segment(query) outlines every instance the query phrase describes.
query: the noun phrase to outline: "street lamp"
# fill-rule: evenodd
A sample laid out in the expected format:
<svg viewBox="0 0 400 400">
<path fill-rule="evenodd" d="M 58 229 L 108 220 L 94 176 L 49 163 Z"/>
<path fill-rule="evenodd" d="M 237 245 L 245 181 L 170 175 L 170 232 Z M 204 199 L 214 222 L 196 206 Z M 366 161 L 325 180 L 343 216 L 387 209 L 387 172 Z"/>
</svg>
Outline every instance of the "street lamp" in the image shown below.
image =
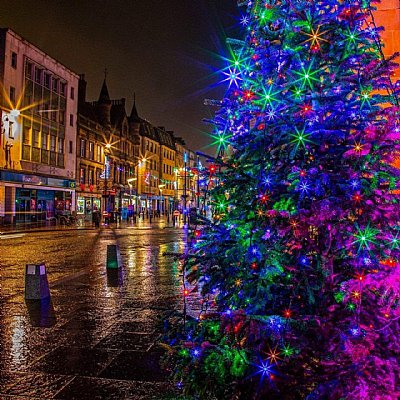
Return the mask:
<svg viewBox="0 0 400 400">
<path fill-rule="evenodd" d="M 130 194 L 129 205 L 132 206 L 132 189 L 133 187 L 132 182 L 137 180 L 137 178 L 130 178 L 126 180 L 128 181 L 127 182 L 130 188 Z"/>
<path fill-rule="evenodd" d="M 164 186 L 165 188 L 165 184 L 162 184 L 158 186 L 160 194 L 159 192 L 160 201 L 159 199 L 160 202 L 159 207 L 160 213 L 164 214 L 164 212 L 162 212 L 164 207 L 163 206 L 162 189 Z"/>
<path fill-rule="evenodd" d="M 184 224 L 186 224 L 187 218 L 187 211 L 186 206 L 187 206 L 186 202 L 187 190 L 187 154 L 185 151 L 184 156 L 184 196 L 183 194 L 184 200 L 184 210 L 183 208 L 184 216 Z"/>
<path fill-rule="evenodd" d="M 104 199 L 104 207 L 103 214 L 105 218 L 105 221 L 109 221 L 108 220 L 109 205 L 108 198 L 109 200 L 108 187 L 109 163 L 108 156 L 110 154 L 111 144 L 107 143 L 104 148 L 104 191 L 103 195 Z"/>
</svg>

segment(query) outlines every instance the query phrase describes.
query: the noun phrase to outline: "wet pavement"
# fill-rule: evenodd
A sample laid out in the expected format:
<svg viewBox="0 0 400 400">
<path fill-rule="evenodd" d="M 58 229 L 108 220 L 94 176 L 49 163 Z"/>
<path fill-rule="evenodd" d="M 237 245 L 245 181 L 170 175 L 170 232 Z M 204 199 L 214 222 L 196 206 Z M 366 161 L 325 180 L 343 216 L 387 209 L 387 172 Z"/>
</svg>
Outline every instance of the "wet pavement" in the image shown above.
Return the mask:
<svg viewBox="0 0 400 400">
<path fill-rule="evenodd" d="M 166 375 L 159 367 L 159 359 L 164 354 L 159 342 L 165 332 L 164 320 L 182 309 L 181 269 L 177 260 L 163 253 L 183 253 L 185 244 L 185 231 L 180 227 L 172 227 L 164 221 L 135 223 L 96 229 L 64 229 L 48 228 L 36 231 L 3 232 L 0 243 L 0 399 L 91 399 L 173 399 L 177 397 Z M 24 301 L 24 272 L 26 263 L 46 263 L 51 295 L 50 301 Z M 105 269 L 108 244 L 117 244 L 121 254 L 122 268 L 115 270 Z"/>
</svg>

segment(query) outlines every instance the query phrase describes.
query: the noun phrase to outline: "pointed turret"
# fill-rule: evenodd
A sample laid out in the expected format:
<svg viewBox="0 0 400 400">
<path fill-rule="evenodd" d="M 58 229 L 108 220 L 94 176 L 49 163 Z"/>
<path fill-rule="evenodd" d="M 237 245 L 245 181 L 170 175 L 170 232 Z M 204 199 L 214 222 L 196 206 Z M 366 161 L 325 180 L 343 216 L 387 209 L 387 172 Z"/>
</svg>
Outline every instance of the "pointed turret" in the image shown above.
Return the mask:
<svg viewBox="0 0 400 400">
<path fill-rule="evenodd" d="M 137 111 L 136 104 L 136 96 L 134 92 L 134 99 L 132 108 L 130 116 L 130 120 L 133 122 L 140 122 L 140 118 Z"/>
<path fill-rule="evenodd" d="M 98 113 L 100 122 L 104 127 L 109 128 L 111 127 L 111 105 L 112 103 L 109 94 L 106 81 L 106 76 L 105 76 L 97 104 Z"/>
<path fill-rule="evenodd" d="M 98 101 L 99 104 L 103 103 L 110 104 L 111 104 L 111 102 L 107 86 L 106 82 L 106 78 L 104 78 L 103 84 L 101 90 Z"/>
<path fill-rule="evenodd" d="M 129 123 L 129 129 L 135 143 L 136 144 L 140 144 L 140 127 L 141 119 L 138 114 L 136 106 L 136 96 L 134 92 L 132 111 L 128 119 Z"/>
</svg>

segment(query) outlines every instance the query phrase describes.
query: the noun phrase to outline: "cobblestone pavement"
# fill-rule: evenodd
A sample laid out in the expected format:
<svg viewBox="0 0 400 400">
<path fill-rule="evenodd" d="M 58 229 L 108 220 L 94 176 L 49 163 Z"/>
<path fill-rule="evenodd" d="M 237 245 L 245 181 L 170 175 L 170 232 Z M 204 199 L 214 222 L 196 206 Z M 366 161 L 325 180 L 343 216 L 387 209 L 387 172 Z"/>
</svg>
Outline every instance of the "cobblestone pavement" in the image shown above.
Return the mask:
<svg viewBox="0 0 400 400">
<path fill-rule="evenodd" d="M 172 227 L 164 221 L 152 222 L 142 221 L 135 224 L 126 224 L 98 229 L 58 229 L 54 227 L 43 227 L 39 230 L 26 233 L 26 229 L 18 232 L 2 230 L 0 245 L 0 399 L 80 399 L 172 399 L 176 397 L 166 375 L 158 366 L 162 348 L 158 343 L 164 332 L 163 320 L 181 308 L 182 297 L 180 269 L 178 263 L 162 253 L 183 253 L 185 244 L 185 233 L 181 227 Z M 24 272 L 26 263 L 46 263 L 51 295 L 50 301 L 24 301 Z M 118 244 L 121 253 L 122 267 L 116 270 L 106 270 L 106 247 L 111 244 Z"/>
</svg>

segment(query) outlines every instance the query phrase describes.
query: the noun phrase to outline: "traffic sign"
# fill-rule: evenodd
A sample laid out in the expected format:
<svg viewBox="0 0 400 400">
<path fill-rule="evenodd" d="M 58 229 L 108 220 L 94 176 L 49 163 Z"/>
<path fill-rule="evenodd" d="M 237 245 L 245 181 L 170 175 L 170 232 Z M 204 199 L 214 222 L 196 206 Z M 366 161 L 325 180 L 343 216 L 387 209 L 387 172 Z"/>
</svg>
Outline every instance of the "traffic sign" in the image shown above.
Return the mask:
<svg viewBox="0 0 400 400">
<path fill-rule="evenodd" d="M 177 210 L 176 209 L 173 213 L 173 216 L 179 216 L 180 214 L 181 213 Z"/>
</svg>

